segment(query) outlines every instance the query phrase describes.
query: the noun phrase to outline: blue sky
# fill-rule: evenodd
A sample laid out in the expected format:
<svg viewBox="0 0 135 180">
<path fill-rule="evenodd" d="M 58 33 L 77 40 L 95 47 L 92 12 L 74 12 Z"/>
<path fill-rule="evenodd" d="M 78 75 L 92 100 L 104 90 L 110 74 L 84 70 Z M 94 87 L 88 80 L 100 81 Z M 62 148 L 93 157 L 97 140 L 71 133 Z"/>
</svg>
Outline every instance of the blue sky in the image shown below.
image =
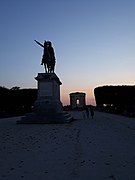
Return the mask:
<svg viewBox="0 0 135 180">
<path fill-rule="evenodd" d="M 11 0 L 1 0 L 0 3 L 0 80 L 0 86 L 4 86 L 10 88 L 14 86 L 18 86 L 22 88 L 33 88 L 37 87 L 37 83 L 34 77 L 40 72 L 44 72 L 44 68 L 40 64 L 43 51 L 34 41 L 34 38 L 42 43 L 46 40 L 51 40 L 56 54 L 56 67 L 55 72 L 59 77 L 63 83 L 61 87 L 61 100 L 64 105 L 69 104 L 69 93 L 78 91 L 85 92 L 87 96 L 87 104 L 94 103 L 94 99 L 93 92 L 95 87 L 105 85 L 131 85 L 135 84 L 135 1 L 133 0 L 52 0 Z"/>
</svg>

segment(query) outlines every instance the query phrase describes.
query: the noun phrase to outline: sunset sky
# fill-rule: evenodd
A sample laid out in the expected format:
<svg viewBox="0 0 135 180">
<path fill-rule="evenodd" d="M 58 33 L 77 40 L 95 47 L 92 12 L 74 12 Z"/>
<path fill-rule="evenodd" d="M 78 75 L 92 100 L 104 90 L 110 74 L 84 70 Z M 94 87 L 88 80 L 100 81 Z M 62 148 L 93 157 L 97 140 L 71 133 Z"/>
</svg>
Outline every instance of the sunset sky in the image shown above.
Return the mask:
<svg viewBox="0 0 135 180">
<path fill-rule="evenodd" d="M 135 85 L 135 0 L 55 0 L 1 0 L 0 3 L 0 86 L 4 86 L 10 88 L 14 86 L 18 86 L 22 88 L 37 88 L 37 83 L 34 77 L 36 77 L 39 72 L 44 72 L 44 68 L 40 65 L 43 49 L 34 42 L 34 38 L 42 43 L 46 40 L 50 40 L 54 48 L 56 57 L 56 67 L 55 72 L 62 82 L 61 91 L 61 100 L 64 105 L 69 104 L 69 93 L 74 92 L 85 92 L 87 96 L 87 104 L 95 104 L 93 93 L 95 87 L 106 85 Z"/>
</svg>

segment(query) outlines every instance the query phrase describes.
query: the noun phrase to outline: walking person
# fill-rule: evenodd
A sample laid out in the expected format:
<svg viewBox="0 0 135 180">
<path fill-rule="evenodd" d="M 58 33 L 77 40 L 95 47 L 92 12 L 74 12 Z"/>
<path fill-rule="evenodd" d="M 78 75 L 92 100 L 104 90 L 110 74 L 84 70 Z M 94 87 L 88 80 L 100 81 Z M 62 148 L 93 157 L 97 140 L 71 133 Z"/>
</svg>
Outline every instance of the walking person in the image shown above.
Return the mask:
<svg viewBox="0 0 135 180">
<path fill-rule="evenodd" d="M 94 111 L 92 106 L 90 106 L 90 111 L 92 119 L 94 118 Z"/>
<path fill-rule="evenodd" d="M 83 109 L 82 114 L 83 119 L 86 119 L 86 115 L 84 110 Z"/>
<path fill-rule="evenodd" d="M 88 120 L 89 118 L 89 110 L 87 106 L 86 105 L 85 111 L 86 109 L 86 116 Z"/>
</svg>

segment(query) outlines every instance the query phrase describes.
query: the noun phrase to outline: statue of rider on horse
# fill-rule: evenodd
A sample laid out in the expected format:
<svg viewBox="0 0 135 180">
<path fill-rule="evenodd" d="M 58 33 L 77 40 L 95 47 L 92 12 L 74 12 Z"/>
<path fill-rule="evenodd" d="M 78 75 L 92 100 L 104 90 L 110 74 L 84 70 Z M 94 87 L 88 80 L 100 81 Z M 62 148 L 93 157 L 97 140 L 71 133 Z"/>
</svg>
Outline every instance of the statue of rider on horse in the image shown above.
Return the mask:
<svg viewBox="0 0 135 180">
<path fill-rule="evenodd" d="M 54 50 L 52 46 L 52 43 L 49 41 L 44 41 L 44 45 L 39 42 L 35 40 L 35 42 L 39 45 L 44 48 L 42 60 L 41 65 L 44 65 L 45 69 L 45 72 L 48 73 L 54 73 L 55 61 L 55 55 Z"/>
</svg>

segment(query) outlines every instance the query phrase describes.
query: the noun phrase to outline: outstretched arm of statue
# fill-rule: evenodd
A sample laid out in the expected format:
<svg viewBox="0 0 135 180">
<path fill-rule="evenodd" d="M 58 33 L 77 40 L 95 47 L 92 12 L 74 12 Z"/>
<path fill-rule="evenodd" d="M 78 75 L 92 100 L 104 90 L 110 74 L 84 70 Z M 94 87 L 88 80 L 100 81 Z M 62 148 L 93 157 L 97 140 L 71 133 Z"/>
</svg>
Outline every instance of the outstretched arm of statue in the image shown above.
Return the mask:
<svg viewBox="0 0 135 180">
<path fill-rule="evenodd" d="M 34 40 L 37 44 L 44 48 L 44 45 L 43 45 L 39 42 L 35 40 Z"/>
</svg>

